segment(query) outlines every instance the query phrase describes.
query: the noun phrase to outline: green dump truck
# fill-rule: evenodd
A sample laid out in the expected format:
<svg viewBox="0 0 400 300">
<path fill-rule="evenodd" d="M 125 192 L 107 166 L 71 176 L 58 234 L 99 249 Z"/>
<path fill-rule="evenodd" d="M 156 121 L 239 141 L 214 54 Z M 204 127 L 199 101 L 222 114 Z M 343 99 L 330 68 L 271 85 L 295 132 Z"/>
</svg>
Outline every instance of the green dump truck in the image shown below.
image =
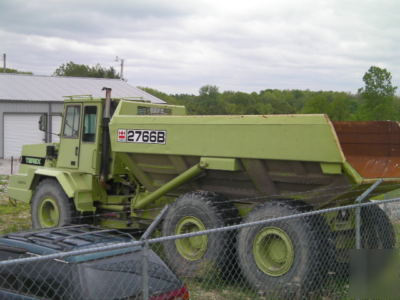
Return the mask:
<svg viewBox="0 0 400 300">
<path fill-rule="evenodd" d="M 127 99 L 112 99 L 110 90 L 106 89 L 106 99 L 93 99 L 89 97 L 70 97 L 65 102 L 59 143 L 28 145 L 23 147 L 19 172 L 10 177 L 8 192 L 11 198 L 31 204 L 32 222 L 35 228 L 62 226 L 82 220 L 106 227 L 137 230 L 145 229 L 165 205 L 171 204 L 162 224 L 162 235 L 171 235 L 218 227 L 242 221 L 251 221 L 312 210 L 349 204 L 379 178 L 384 180 L 377 190 L 383 193 L 394 188 L 393 182 L 400 183 L 400 128 L 397 122 L 331 122 L 326 115 L 267 115 L 187 116 L 184 107 L 159 104 Z M 245 276 L 254 286 L 261 287 L 266 283 L 299 281 L 300 285 L 311 281 L 318 268 L 318 257 L 323 257 L 330 240 L 328 232 L 347 233 L 354 229 L 354 214 L 329 213 L 316 223 L 314 218 L 305 218 L 292 222 L 244 228 L 233 238 L 232 231 L 165 243 L 166 256 L 171 267 L 178 271 L 184 269 L 195 274 L 204 263 L 210 262 L 219 264 L 228 258 L 227 252 L 236 247 L 234 253 Z M 43 131 L 47 128 L 46 119 L 44 115 L 39 123 Z M 294 242 L 301 234 L 304 239 L 300 246 Z"/>
</svg>

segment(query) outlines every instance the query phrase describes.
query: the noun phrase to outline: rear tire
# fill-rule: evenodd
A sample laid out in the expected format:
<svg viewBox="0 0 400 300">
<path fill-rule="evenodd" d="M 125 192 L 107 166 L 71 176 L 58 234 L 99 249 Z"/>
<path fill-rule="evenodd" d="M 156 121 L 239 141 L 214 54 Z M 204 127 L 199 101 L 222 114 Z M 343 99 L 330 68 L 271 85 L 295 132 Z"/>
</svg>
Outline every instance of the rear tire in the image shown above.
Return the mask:
<svg viewBox="0 0 400 300">
<path fill-rule="evenodd" d="M 389 218 L 385 212 L 377 205 L 374 205 L 361 208 L 361 219 L 362 223 L 361 228 L 361 241 L 363 249 L 392 249 L 395 247 L 396 239 L 395 232 L 392 224 Z"/>
<path fill-rule="evenodd" d="M 57 180 L 50 178 L 41 181 L 37 187 L 32 198 L 31 207 L 32 226 L 36 229 L 42 228 L 61 227 L 72 223 L 74 211 L 72 203 L 63 190 Z"/>
<path fill-rule="evenodd" d="M 239 231 L 237 239 L 237 246 L 238 260 L 242 273 L 251 286 L 257 290 L 265 293 L 267 297 L 284 298 L 298 296 L 320 287 L 327 277 L 327 273 L 330 266 L 332 247 L 328 228 L 322 215 L 309 217 L 295 218 L 290 220 L 273 222 L 244 228 Z M 285 202 L 267 202 L 253 209 L 243 222 L 245 223 L 302 213 L 301 210 Z"/>
<path fill-rule="evenodd" d="M 221 196 L 210 192 L 191 192 L 179 197 L 171 206 L 164 220 L 162 230 L 163 236 L 167 236 L 221 227 L 238 222 L 238 214 L 236 208 L 229 202 Z M 214 268 L 221 270 L 228 265 L 228 261 L 235 256 L 232 250 L 233 238 L 234 234 L 225 231 L 206 235 L 168 241 L 164 243 L 164 250 L 168 264 L 177 274 L 192 277 L 200 276 Z"/>
<path fill-rule="evenodd" d="M 361 250 L 390 250 L 395 248 L 396 242 L 396 236 L 394 228 L 387 214 L 377 205 L 372 205 L 370 206 L 362 207 L 360 212 L 361 222 L 360 235 L 361 233 Z M 337 255 L 335 271 L 341 279 L 348 280 L 350 275 L 351 255 L 351 251 L 355 249 L 355 229 L 343 233 L 339 232 L 335 233 L 338 240 L 342 239 L 346 239 L 350 241 L 348 247 L 343 249 L 336 249 Z M 377 272 L 386 266 L 386 260 L 384 261 L 380 261 L 381 267 L 374 270 Z"/>
</svg>

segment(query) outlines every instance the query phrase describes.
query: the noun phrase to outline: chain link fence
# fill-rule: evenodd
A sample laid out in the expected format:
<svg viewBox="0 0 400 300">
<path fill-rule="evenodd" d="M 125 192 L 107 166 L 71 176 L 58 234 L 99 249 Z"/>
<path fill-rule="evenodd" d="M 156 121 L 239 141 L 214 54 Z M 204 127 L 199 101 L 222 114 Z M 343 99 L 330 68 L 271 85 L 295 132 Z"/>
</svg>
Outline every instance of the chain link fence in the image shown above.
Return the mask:
<svg viewBox="0 0 400 300">
<path fill-rule="evenodd" d="M 267 199 L 262 197 L 233 200 L 227 200 L 205 192 L 195 192 L 187 194 L 171 205 L 145 233 L 138 231 L 134 234 L 136 239 L 126 232 L 102 229 L 86 225 L 77 225 L 60 228 L 7 234 L 0 239 L 0 299 L 151 299 L 156 300 L 181 299 L 302 299 L 396 298 L 400 293 L 398 286 L 400 222 L 396 214 L 391 214 L 387 208 L 400 206 L 400 198 L 393 197 L 378 201 L 369 201 L 382 198 L 373 187 L 357 197 L 342 197 L 324 208 L 313 210 L 305 197 L 300 200 L 291 198 Z M 254 203 L 250 212 L 240 210 L 240 203 Z M 325 193 L 338 193 L 335 189 L 326 189 Z M 81 216 L 79 220 L 87 220 Z"/>
</svg>

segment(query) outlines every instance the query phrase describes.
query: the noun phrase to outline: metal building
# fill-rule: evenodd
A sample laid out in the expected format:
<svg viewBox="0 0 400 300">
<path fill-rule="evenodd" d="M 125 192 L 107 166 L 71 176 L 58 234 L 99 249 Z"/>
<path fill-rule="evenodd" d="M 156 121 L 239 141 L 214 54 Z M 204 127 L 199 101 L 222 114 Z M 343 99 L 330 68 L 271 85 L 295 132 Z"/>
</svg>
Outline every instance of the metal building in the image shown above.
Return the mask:
<svg viewBox="0 0 400 300">
<path fill-rule="evenodd" d="M 13 74 L 0 74 L 0 158 L 19 157 L 22 145 L 58 141 L 58 135 L 46 134 L 38 129 L 38 121 L 41 114 L 48 114 L 48 131 L 55 133 L 59 133 L 64 97 L 74 95 L 91 95 L 94 97 L 104 97 L 103 87 L 107 87 L 112 88 L 112 93 L 113 97 L 133 97 L 157 103 L 163 103 L 165 102 L 119 79 L 88 78 L 70 77 L 42 76 Z"/>
</svg>

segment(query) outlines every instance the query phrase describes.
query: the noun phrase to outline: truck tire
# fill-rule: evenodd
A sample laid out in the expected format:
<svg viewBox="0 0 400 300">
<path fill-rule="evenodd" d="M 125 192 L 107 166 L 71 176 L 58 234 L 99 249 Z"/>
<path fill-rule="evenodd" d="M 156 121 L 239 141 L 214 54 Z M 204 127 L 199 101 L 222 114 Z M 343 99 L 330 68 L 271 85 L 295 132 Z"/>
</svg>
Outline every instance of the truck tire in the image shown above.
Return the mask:
<svg viewBox="0 0 400 300">
<path fill-rule="evenodd" d="M 73 211 L 74 211 L 72 203 L 63 190 L 57 180 L 50 178 L 41 181 L 37 187 L 32 198 L 31 207 L 32 226 L 36 229 L 40 228 L 61 227 L 72 223 Z"/>
<path fill-rule="evenodd" d="M 373 205 L 361 208 L 360 216 L 361 218 L 361 228 L 360 232 L 361 236 L 361 246 L 362 250 L 389 250 L 395 248 L 396 240 L 396 235 L 392 224 L 386 213 L 377 205 Z M 337 259 L 335 269 L 335 273 L 343 280 L 349 280 L 351 265 L 351 251 L 356 248 L 355 245 L 355 229 L 347 231 L 346 235 L 351 237 L 353 241 L 348 248 L 342 249 L 337 249 Z M 379 258 L 379 266 L 373 271 L 377 273 L 385 268 L 388 261 L 390 261 L 390 256 L 384 256 Z M 340 240 L 340 232 L 338 232 L 336 238 Z M 384 258 L 387 260 L 382 260 Z"/>
<path fill-rule="evenodd" d="M 327 276 L 334 253 L 328 227 L 322 216 L 312 216 L 291 219 L 286 221 L 280 221 L 242 228 L 238 233 L 237 240 L 238 263 L 244 277 L 253 288 L 269 297 L 279 299 L 284 298 L 297 297 L 314 289 L 319 288 Z M 242 223 L 245 223 L 291 215 L 303 212 L 300 208 L 290 204 L 286 201 L 274 201 L 262 204 L 254 208 Z"/>
<path fill-rule="evenodd" d="M 229 260 L 235 257 L 234 251 L 232 251 L 234 233 L 230 232 L 219 232 L 213 234 L 169 241 L 164 243 L 164 250 L 167 261 L 171 268 L 179 275 L 194 277 L 203 276 L 207 272 L 223 271 L 225 267 L 229 264 Z M 221 227 L 238 222 L 238 213 L 235 207 L 228 201 L 221 196 L 210 192 L 190 192 L 179 197 L 171 206 L 163 222 L 162 231 L 163 236 L 168 236 L 197 231 Z"/>
<path fill-rule="evenodd" d="M 395 232 L 392 224 L 389 218 L 385 212 L 377 205 L 374 205 L 361 208 L 361 245 L 363 249 L 392 249 L 395 247 L 396 239 Z"/>
</svg>

